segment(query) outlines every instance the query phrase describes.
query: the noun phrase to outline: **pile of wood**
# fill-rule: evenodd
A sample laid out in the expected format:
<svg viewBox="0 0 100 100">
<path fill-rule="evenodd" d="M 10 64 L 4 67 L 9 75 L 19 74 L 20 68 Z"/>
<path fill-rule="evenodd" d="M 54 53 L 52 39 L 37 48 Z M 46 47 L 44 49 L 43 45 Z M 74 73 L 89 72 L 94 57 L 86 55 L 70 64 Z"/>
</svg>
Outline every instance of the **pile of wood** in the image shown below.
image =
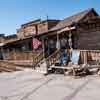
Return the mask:
<svg viewBox="0 0 100 100">
<path fill-rule="evenodd" d="M 7 72 L 20 71 L 22 69 L 16 65 L 12 63 L 10 63 L 6 61 L 2 61 L 4 60 L 0 61 L 0 72 Z"/>
</svg>

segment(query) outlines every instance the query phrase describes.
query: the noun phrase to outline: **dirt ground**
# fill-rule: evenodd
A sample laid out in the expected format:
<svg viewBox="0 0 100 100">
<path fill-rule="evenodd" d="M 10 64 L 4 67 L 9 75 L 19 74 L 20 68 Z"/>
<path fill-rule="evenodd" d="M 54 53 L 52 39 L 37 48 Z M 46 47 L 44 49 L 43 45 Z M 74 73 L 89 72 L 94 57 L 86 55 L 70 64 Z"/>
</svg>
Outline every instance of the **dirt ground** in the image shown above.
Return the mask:
<svg viewBox="0 0 100 100">
<path fill-rule="evenodd" d="M 57 75 L 59 74 L 53 75 L 43 76 L 42 74 L 35 72 L 31 70 L 27 70 L 27 71 L 14 72 L 10 73 L 0 73 L 0 100 L 100 100 L 100 77 L 98 76 L 89 76 L 81 78 L 79 78 L 75 79 L 75 78 L 71 76 Z"/>
</svg>

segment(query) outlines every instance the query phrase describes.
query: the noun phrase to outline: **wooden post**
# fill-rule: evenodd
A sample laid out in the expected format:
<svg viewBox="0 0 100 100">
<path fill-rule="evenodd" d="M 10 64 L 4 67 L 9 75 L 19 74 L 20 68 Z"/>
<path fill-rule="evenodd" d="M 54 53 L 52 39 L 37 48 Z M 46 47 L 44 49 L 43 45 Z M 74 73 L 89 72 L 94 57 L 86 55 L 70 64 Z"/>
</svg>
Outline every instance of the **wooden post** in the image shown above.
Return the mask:
<svg viewBox="0 0 100 100">
<path fill-rule="evenodd" d="M 71 38 L 72 34 L 70 29 L 69 31 L 69 35 L 68 44 L 70 48 L 69 47 L 70 51 L 69 49 L 70 53 L 69 51 L 69 58 L 71 62 L 72 50 L 72 39 Z"/>
<path fill-rule="evenodd" d="M 16 58 L 16 54 L 17 54 L 15 50 L 15 48 L 13 48 L 13 53 L 14 57 L 13 60 L 18 60 Z"/>
<path fill-rule="evenodd" d="M 6 55 L 7 58 L 5 59 L 9 59 L 10 53 L 9 49 L 7 49 L 7 55 L 6 53 L 7 57 Z"/>
<path fill-rule="evenodd" d="M 42 44 L 43 54 L 43 58 L 45 58 L 45 45 L 44 36 L 42 39 Z"/>
<path fill-rule="evenodd" d="M 68 39 L 70 50 L 72 47 L 72 40 L 71 36 L 72 36 L 71 30 L 69 30 L 69 39 Z"/>
<path fill-rule="evenodd" d="M 48 69 L 49 67 L 48 61 L 45 57 L 45 37 L 43 37 L 42 40 L 42 44 L 43 54 L 44 62 L 46 67 L 46 71 L 45 75 L 49 74 L 48 73 Z"/>
<path fill-rule="evenodd" d="M 57 37 L 56 48 L 59 50 L 61 46 L 60 43 L 59 34 L 57 32 Z"/>
<path fill-rule="evenodd" d="M 48 41 L 49 39 L 47 37 L 47 43 L 48 47 L 47 45 L 48 49 L 48 56 L 50 56 L 50 46 Z"/>
<path fill-rule="evenodd" d="M 1 47 L 1 50 L 3 61 L 5 58 L 3 47 Z"/>
<path fill-rule="evenodd" d="M 88 52 L 84 51 L 84 64 L 87 64 L 87 53 Z"/>
</svg>

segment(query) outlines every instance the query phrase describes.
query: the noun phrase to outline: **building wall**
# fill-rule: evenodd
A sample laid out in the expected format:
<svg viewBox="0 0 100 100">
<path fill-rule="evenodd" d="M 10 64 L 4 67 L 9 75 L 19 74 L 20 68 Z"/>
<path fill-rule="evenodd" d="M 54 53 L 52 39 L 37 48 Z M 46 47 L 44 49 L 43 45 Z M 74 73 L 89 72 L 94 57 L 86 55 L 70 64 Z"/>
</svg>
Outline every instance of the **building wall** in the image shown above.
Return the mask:
<svg viewBox="0 0 100 100">
<path fill-rule="evenodd" d="M 33 35 L 34 34 L 36 34 L 36 30 L 35 26 L 28 26 L 24 28 L 21 27 L 21 28 L 17 30 L 17 34 L 18 38 L 22 38 Z"/>
<path fill-rule="evenodd" d="M 45 23 L 41 23 L 37 25 L 38 34 L 40 34 L 48 31 L 48 22 L 43 22 Z"/>
<path fill-rule="evenodd" d="M 5 41 L 4 37 L 0 37 L 0 43 L 3 43 Z"/>
<path fill-rule="evenodd" d="M 31 23 L 30 25 L 29 23 L 24 25 L 21 25 L 21 28 L 17 29 L 17 34 L 18 38 L 22 38 L 30 36 L 37 34 L 41 34 L 47 32 L 48 32 L 48 30 L 55 26 L 59 21 L 60 20 L 47 20 L 40 22 L 36 24 L 32 23 L 34 24 Z"/>
<path fill-rule="evenodd" d="M 48 22 L 48 29 L 50 29 L 57 25 L 60 21 L 61 20 L 52 20 Z"/>
<path fill-rule="evenodd" d="M 91 50 L 89 49 L 94 50 L 100 49 L 100 27 L 96 28 L 98 27 L 93 28 L 92 26 L 90 29 L 82 29 L 77 33 L 79 34 L 78 39 L 78 48 L 80 49 L 82 49 Z"/>
</svg>

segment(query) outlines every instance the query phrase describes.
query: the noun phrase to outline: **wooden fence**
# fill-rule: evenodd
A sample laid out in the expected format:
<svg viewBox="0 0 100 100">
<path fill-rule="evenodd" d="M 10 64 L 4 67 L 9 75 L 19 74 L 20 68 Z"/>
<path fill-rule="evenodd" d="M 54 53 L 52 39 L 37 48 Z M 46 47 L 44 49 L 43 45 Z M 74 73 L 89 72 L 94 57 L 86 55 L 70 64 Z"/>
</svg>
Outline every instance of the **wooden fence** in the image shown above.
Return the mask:
<svg viewBox="0 0 100 100">
<path fill-rule="evenodd" d="M 91 64 L 91 65 L 95 64 L 99 64 L 100 62 L 100 50 L 80 50 L 80 58 L 79 63 Z"/>
<path fill-rule="evenodd" d="M 8 56 L 4 59 L 7 60 L 34 60 L 32 59 L 40 54 L 40 52 L 32 52 L 34 51 L 26 52 L 20 52 L 16 51 L 18 52 L 8 52 L 10 53 L 6 55 Z"/>
</svg>

